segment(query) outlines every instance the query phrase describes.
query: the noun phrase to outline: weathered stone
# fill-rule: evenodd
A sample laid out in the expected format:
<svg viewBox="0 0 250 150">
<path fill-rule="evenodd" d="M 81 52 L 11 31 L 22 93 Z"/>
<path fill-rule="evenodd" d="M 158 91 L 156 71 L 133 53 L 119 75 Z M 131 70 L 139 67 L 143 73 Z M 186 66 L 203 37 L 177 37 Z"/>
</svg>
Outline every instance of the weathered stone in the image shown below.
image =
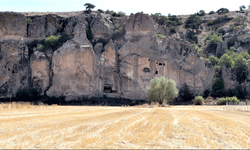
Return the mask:
<svg viewBox="0 0 250 150">
<path fill-rule="evenodd" d="M 51 14 L 49 15 L 33 17 L 29 17 L 32 19 L 32 23 L 28 25 L 28 34 L 26 34 L 30 37 L 47 37 L 56 34 L 58 29 L 62 27 L 60 25 L 62 18 L 56 15 L 51 15 Z"/>
<path fill-rule="evenodd" d="M 227 42 L 225 41 L 221 41 L 223 42 L 218 42 L 217 44 L 216 55 L 218 56 L 222 56 L 225 52 L 226 49 L 227 51 L 228 47 Z"/>
<path fill-rule="evenodd" d="M 72 41 L 69 41 L 66 43 L 53 54 L 53 61 L 52 65 L 53 71 L 53 82 L 51 88 L 47 92 L 47 96 L 56 96 L 65 95 L 68 99 L 72 98 L 76 98 L 82 96 L 91 96 L 96 90 L 96 86 L 95 65 L 95 56 L 94 52 L 91 47 L 82 45 L 81 47 L 76 43 Z"/>
<path fill-rule="evenodd" d="M 96 53 L 97 55 L 102 53 L 102 52 L 104 48 L 103 49 L 103 44 L 101 43 L 97 43 L 94 48 L 95 55 Z"/>
<path fill-rule="evenodd" d="M 49 84 L 49 76 L 50 78 L 49 71 L 49 62 L 46 57 L 44 53 L 42 52 L 37 51 L 31 56 L 30 60 L 31 74 L 31 83 L 33 88 L 37 89 L 40 93 L 42 95 L 44 95 L 44 91 L 48 88 Z"/>
<path fill-rule="evenodd" d="M 1 56 L 0 63 L 0 98 L 13 97 L 14 97 L 19 90 L 24 90 L 29 88 L 29 80 L 28 82 L 29 75 L 28 50 L 27 46 L 23 43 L 19 42 L 3 42 L 5 43 L 1 43 L 1 48 L 0 52 Z"/>
<path fill-rule="evenodd" d="M 3 36 L 10 35 L 21 36 L 25 36 L 26 34 L 26 17 L 23 15 L 19 13 L 7 12 L 0 12 L 0 37 Z"/>
<path fill-rule="evenodd" d="M 101 39 L 104 39 L 110 36 L 113 32 L 114 26 L 110 24 L 108 24 L 110 23 L 104 20 L 106 19 L 103 19 L 101 14 L 98 14 L 96 18 L 93 19 L 90 26 L 91 32 L 93 35 L 93 41 L 103 38 Z"/>
</svg>

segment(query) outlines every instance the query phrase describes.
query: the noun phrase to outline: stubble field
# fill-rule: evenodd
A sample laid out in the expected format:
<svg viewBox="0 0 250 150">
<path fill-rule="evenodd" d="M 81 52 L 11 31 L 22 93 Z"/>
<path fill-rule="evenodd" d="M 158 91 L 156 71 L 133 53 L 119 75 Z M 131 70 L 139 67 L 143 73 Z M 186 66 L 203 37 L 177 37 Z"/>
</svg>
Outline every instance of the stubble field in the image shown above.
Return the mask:
<svg viewBox="0 0 250 150">
<path fill-rule="evenodd" d="M 70 148 L 130 148 L 250 148 L 250 112 L 233 111 L 227 110 L 223 107 L 213 106 L 174 106 L 158 108 L 122 107 L 97 107 L 75 106 L 47 106 L 45 107 L 34 107 L 18 109 L 19 108 L 9 109 L 0 109 L 0 147 L 5 149 L 10 148 Z"/>
</svg>

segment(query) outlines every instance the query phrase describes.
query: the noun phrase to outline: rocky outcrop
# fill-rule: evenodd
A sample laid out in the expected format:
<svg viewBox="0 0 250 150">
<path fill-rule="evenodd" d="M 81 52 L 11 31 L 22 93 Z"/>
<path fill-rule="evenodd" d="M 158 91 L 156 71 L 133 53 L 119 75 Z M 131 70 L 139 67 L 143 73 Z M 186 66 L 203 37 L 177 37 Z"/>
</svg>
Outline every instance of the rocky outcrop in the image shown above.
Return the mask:
<svg viewBox="0 0 250 150">
<path fill-rule="evenodd" d="M 56 15 L 43 15 L 45 16 L 40 16 L 30 17 L 31 21 L 32 20 L 30 24 L 28 25 L 27 32 L 27 36 L 30 37 L 47 37 L 51 35 L 55 35 L 60 28 L 62 28 L 63 22 L 62 23 L 62 18 Z"/>
<path fill-rule="evenodd" d="M 0 37 L 3 36 L 11 35 L 18 36 L 25 36 L 26 34 L 26 17 L 23 15 L 18 13 L 8 12 L 1 12 L 0 15 Z"/>
<path fill-rule="evenodd" d="M 114 21 L 115 25 L 109 20 L 109 16 L 93 13 L 89 14 L 83 14 L 66 18 L 61 18 L 55 15 L 39 16 L 31 17 L 32 22 L 28 27 L 28 36 L 42 38 L 57 34 L 58 31 L 72 38 L 57 49 L 50 49 L 43 51 L 32 49 L 28 50 L 25 44 L 21 42 L 6 42 L 1 44 L 0 59 L 0 67 L 2 71 L 0 74 L 0 83 L 1 97 L 14 97 L 18 90 L 24 89 L 35 88 L 39 91 L 41 95 L 56 96 L 66 96 L 67 100 L 83 97 L 101 96 L 105 95 L 109 97 L 135 99 L 146 99 L 145 89 L 149 85 L 151 78 L 163 76 L 175 80 L 178 88 L 182 87 L 184 83 L 187 83 L 191 91 L 197 94 L 201 93 L 205 90 L 212 87 L 214 71 L 210 63 L 206 64 L 198 57 L 190 43 L 183 41 L 178 41 L 168 37 L 161 40 L 157 39 L 156 32 L 160 30 L 150 16 L 142 13 L 132 14 L 128 19 L 125 17 L 119 20 Z M 114 29 L 123 27 L 123 34 L 117 38 L 111 37 Z M 92 32 L 93 40 L 88 36 Z M 61 21 L 65 24 L 60 27 Z"/>
<path fill-rule="evenodd" d="M 29 88 L 29 65 L 28 54 L 28 50 L 27 46 L 23 43 L 19 42 L 2 42 L 4 43 L 0 43 L 1 47 L 0 52 L 0 98 L 5 98 L 10 97 L 8 98 L 14 97 L 19 90 L 28 90 Z"/>
<path fill-rule="evenodd" d="M 218 42 L 217 45 L 216 52 L 216 56 L 220 57 L 221 56 L 223 55 L 228 48 L 228 44 L 227 41 L 221 41 L 223 42 Z"/>
<path fill-rule="evenodd" d="M 35 51 L 30 58 L 31 76 L 31 83 L 33 88 L 37 89 L 40 93 L 42 95 L 44 95 L 45 90 L 49 87 L 50 81 L 50 73 L 49 62 L 44 53 L 43 52 Z"/>
<path fill-rule="evenodd" d="M 53 54 L 53 61 L 52 65 L 53 71 L 53 82 L 51 88 L 47 92 L 47 96 L 58 96 L 65 95 L 67 98 L 80 96 L 82 95 L 93 96 L 93 91 L 94 93 L 97 83 L 95 73 L 96 69 L 95 68 L 95 55 L 92 49 L 89 45 L 81 45 L 81 46 L 73 41 L 69 41 L 66 43 Z"/>
<path fill-rule="evenodd" d="M 108 19 L 104 18 L 103 17 L 101 14 L 98 14 L 97 17 L 92 20 L 90 26 L 91 33 L 93 34 L 93 41 L 98 41 L 98 39 L 104 39 L 109 37 L 114 31 L 113 32 L 114 27 L 113 24 L 106 20 Z"/>
</svg>

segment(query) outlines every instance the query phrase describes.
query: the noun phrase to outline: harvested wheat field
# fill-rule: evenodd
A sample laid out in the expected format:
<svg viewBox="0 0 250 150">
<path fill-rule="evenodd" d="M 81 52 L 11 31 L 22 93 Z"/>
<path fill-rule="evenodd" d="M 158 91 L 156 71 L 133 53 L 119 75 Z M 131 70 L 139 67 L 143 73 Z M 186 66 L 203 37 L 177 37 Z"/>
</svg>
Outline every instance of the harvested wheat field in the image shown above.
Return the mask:
<svg viewBox="0 0 250 150">
<path fill-rule="evenodd" d="M 211 106 L 174 106 L 158 108 L 122 107 L 97 107 L 75 106 L 47 106 L 45 107 L 31 107 L 6 109 L 0 108 L 0 148 L 84 148 L 163 148 L 250 148 L 250 112 L 233 111 L 227 110 L 223 107 Z"/>
</svg>

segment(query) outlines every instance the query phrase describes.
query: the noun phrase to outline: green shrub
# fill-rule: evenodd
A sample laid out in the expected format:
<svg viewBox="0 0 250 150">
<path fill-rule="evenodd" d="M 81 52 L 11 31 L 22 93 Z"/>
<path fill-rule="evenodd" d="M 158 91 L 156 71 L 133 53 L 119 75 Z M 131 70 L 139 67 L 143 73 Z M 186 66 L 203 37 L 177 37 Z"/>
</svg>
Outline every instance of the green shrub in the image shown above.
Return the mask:
<svg viewBox="0 0 250 150">
<path fill-rule="evenodd" d="M 156 75 L 154 78 L 150 80 L 150 86 L 146 87 L 147 100 L 148 99 L 150 101 L 159 102 L 161 105 L 164 102 L 168 102 L 177 97 L 178 97 L 178 89 L 176 88 L 176 84 L 174 80 L 163 77 L 158 78 Z"/>
<path fill-rule="evenodd" d="M 201 96 L 196 96 L 194 100 L 194 105 L 203 105 L 204 101 L 204 98 Z"/>
<path fill-rule="evenodd" d="M 220 98 L 219 97 L 216 103 L 218 105 L 226 105 L 226 102 L 240 102 L 236 96 L 232 97 Z"/>
<path fill-rule="evenodd" d="M 158 34 L 156 34 L 158 38 L 166 38 L 164 35 L 160 34 L 156 33 Z"/>
<path fill-rule="evenodd" d="M 60 34 L 56 35 L 58 36 L 52 35 L 49 37 L 45 39 L 45 43 L 46 47 L 48 46 L 57 47 L 55 46 L 59 45 L 59 41 L 61 37 L 61 35 Z"/>
<path fill-rule="evenodd" d="M 27 18 L 26 22 L 28 23 L 26 24 L 31 24 L 32 23 L 32 19 L 28 18 Z"/>
<path fill-rule="evenodd" d="M 195 45 L 197 44 L 192 44 L 193 47 L 197 54 L 199 54 L 199 46 Z"/>
<path fill-rule="evenodd" d="M 212 55 L 209 57 L 209 61 L 213 64 L 211 65 L 216 66 L 218 64 L 219 60 L 216 56 Z"/>
<path fill-rule="evenodd" d="M 207 20 L 207 25 L 210 26 L 214 25 L 213 24 L 213 20 L 209 20 L 208 22 Z"/>
</svg>

